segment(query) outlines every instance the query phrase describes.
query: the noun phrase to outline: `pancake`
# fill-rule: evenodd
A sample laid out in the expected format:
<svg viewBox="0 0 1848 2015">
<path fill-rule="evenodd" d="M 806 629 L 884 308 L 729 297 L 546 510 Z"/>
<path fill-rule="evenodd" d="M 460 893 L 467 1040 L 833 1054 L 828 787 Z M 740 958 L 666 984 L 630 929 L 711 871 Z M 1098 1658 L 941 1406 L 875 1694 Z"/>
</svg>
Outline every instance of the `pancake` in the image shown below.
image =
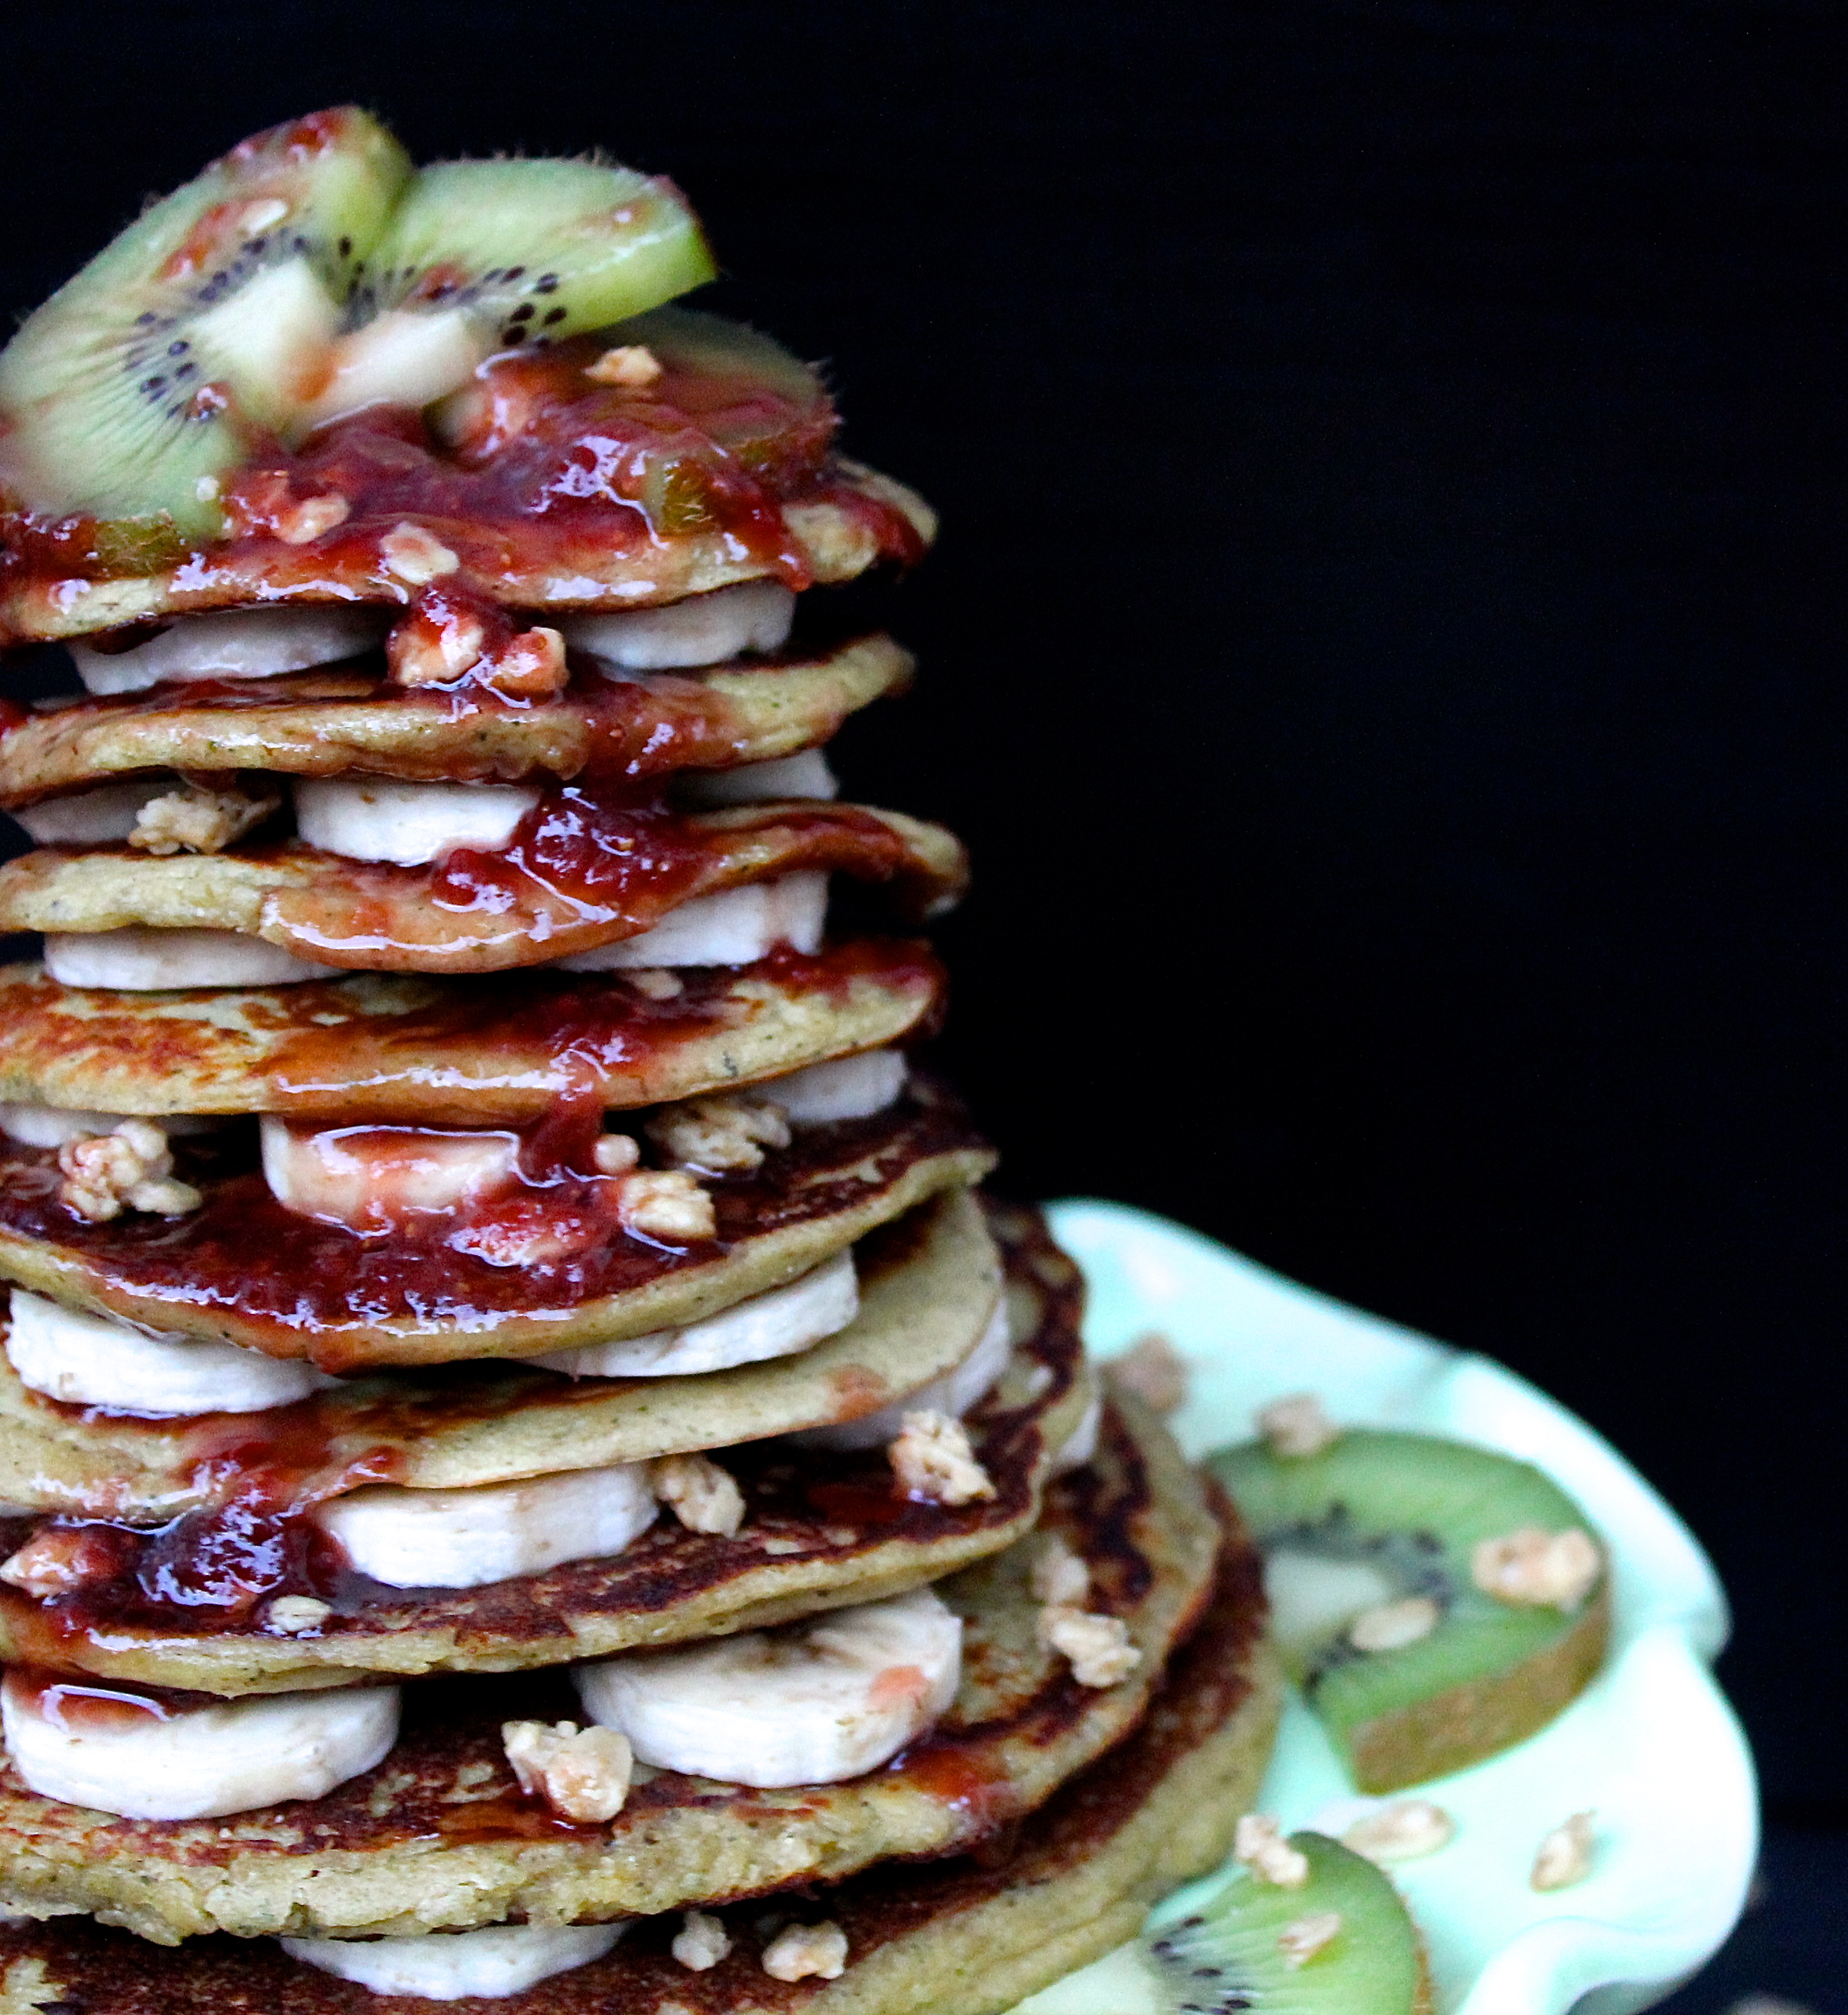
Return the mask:
<svg viewBox="0 0 1848 2015">
<path fill-rule="evenodd" d="M 208 1931 L 397 1934 L 529 1916 L 556 1921 L 602 1920 L 837 1879 L 885 1858 L 963 1852 L 1028 1813 L 1134 1726 L 1157 1688 L 1169 1650 L 1191 1630 L 1210 1601 L 1221 1534 L 1199 1482 L 1152 1414 L 1113 1415 L 1098 1462 L 1050 1492 L 1044 1521 L 1091 1563 L 1094 1607 L 1119 1615 L 1145 1656 L 1116 1686 L 1086 1689 L 1037 1640 L 1037 1602 L 1028 1586 L 1037 1537 L 940 1585 L 938 1593 L 965 1622 L 962 1681 L 953 1706 L 928 1736 L 886 1767 L 843 1783 L 764 1791 L 660 1771 L 640 1771 L 624 1810 L 605 1826 L 563 1825 L 516 1793 L 498 1731 L 508 1719 L 555 1719 L 577 1712 L 565 1674 L 431 1683 L 408 1694 L 399 1744 L 380 1765 L 318 1801 L 205 1822 L 130 1822 L 59 1804 L 26 1791 L 9 1767 L 0 1780 L 0 1907 L 35 1916 L 82 1909 L 162 1942 Z M 1257 1569 L 1248 1564 L 1248 1601 L 1257 1607 Z"/>
<path fill-rule="evenodd" d="M 88 1514 L 135 1525 L 156 1525 L 236 1492 L 242 1479 L 224 1464 L 226 1446 L 235 1446 L 240 1464 L 275 1478 L 293 1474 L 311 1492 L 361 1466 L 414 1488 L 451 1489 L 714 1448 L 863 1417 L 947 1372 L 969 1356 L 988 1322 L 1001 1291 L 1001 1259 L 972 1192 L 947 1192 L 857 1246 L 861 1310 L 847 1328 L 795 1355 L 692 1376 L 573 1379 L 555 1371 L 494 1363 L 369 1377 L 268 1413 L 160 1420 L 59 1403 L 29 1389 L 0 1356 L 0 1499 L 42 1512 Z"/>
<path fill-rule="evenodd" d="M 834 458 L 816 483 L 779 503 L 778 544 L 741 541 L 726 526 L 703 526 L 663 536 L 632 510 L 604 514 L 588 530 L 526 514 L 498 526 L 393 508 L 346 522 L 333 548 L 325 540 L 293 546 L 272 537 L 255 537 L 196 555 L 120 550 L 78 539 L 48 551 L 22 530 L 19 553 L 0 592 L 0 641 L 56 641 L 212 609 L 288 601 L 408 602 L 412 594 L 380 553 L 381 541 L 407 521 L 429 531 L 458 558 L 450 581 L 543 620 L 558 612 L 646 607 L 770 576 L 799 587 L 850 581 L 885 559 L 909 564 L 935 536 L 935 514 L 907 486 L 844 458 Z"/>
<path fill-rule="evenodd" d="M 905 910 L 921 918 L 953 907 L 966 883 L 966 860 L 959 842 L 944 828 L 898 814 L 807 800 L 686 814 L 618 810 L 587 817 L 573 804 L 547 824 L 559 829 L 494 854 L 462 851 L 442 864 L 411 868 L 351 860 L 294 840 L 214 853 L 155 857 L 125 847 L 38 849 L 0 868 L 0 930 L 102 932 L 123 928 L 211 928 L 257 936 L 311 962 L 375 971 L 486 973 L 581 954 L 645 932 L 684 902 L 807 869 L 891 885 Z"/>
<path fill-rule="evenodd" d="M 943 969 L 920 941 L 858 938 L 810 956 L 784 950 L 749 967 L 682 972 L 681 993 L 659 1000 L 623 975 L 532 972 L 465 982 L 421 975 L 358 974 L 335 981 L 257 989 L 200 989 L 147 993 L 66 987 L 34 964 L 0 968 L 0 1101 L 128 1114 L 289 1112 L 304 1118 L 456 1126 L 519 1125 L 540 1119 L 563 1093 L 596 1097 L 606 1108 L 632 1108 L 728 1088 L 929 1032 L 943 1003 Z"/>
<path fill-rule="evenodd" d="M 836 1921 L 848 1937 L 849 1965 L 838 1980 L 780 1983 L 761 1969 L 765 1902 L 722 1910 L 733 1952 L 710 1970 L 690 1973 L 667 1950 L 681 1923 L 678 1913 L 634 1923 L 610 1956 L 491 2004 L 509 2015 L 994 2015 L 1136 1934 L 1149 1906 L 1175 1885 L 1216 1867 L 1230 1847 L 1237 1817 L 1255 1805 L 1278 1715 L 1280 1690 L 1249 1554 L 1235 1546 L 1224 1556 L 1210 1608 L 1169 1665 L 1148 1717 L 1134 1733 L 1070 1782 L 1019 1826 L 1008 1848 L 919 1864 L 884 1863 L 793 1905 L 796 1921 Z M 51 2006 L 77 2015 L 373 2015 L 379 2000 L 366 1989 L 292 1960 L 277 1943 L 214 1934 L 160 1952 L 126 1931 L 67 1919 L 0 1927 L 0 2015 Z M 406 2015 L 456 2006 L 406 1996 L 390 2004 Z"/>
<path fill-rule="evenodd" d="M 33 715 L 0 736 L 0 806 L 8 810 L 152 771 L 261 770 L 313 777 L 356 774 L 415 781 L 515 781 L 530 777 L 620 776 L 627 778 L 772 760 L 828 740 L 850 713 L 908 684 L 913 660 L 889 637 L 864 636 L 813 658 L 748 662 L 613 684 L 591 672 L 557 702 L 512 704 L 485 688 L 466 694 L 403 689 L 359 663 L 261 680 L 168 685 L 149 695 L 83 700 Z"/>
<path fill-rule="evenodd" d="M 151 1534 L 87 1524 L 90 1542 L 113 1547 L 114 1576 L 50 1604 L 0 1587 L 0 1658 L 225 1695 L 343 1683 L 367 1676 L 532 1669 L 644 1645 L 720 1635 L 915 1587 L 1008 1546 L 1031 1525 L 1054 1462 L 1078 1427 L 1091 1397 L 1077 1326 L 1083 1291 L 1076 1271 L 1030 1219 L 1017 1226 L 998 1220 L 1008 1248 L 1013 1357 L 998 1385 L 967 1417 L 973 1445 L 994 1486 L 994 1497 L 954 1507 L 897 1498 L 883 1450 L 856 1454 L 796 1449 L 775 1439 L 728 1449 L 723 1461 L 746 1498 L 746 1519 L 735 1538 L 692 1533 L 664 1518 L 621 1554 L 465 1590 L 396 1590 L 362 1579 L 316 1546 L 299 1507 L 311 1496 L 300 1476 L 242 1463 L 243 1492 Z M 268 1632 L 264 1605 L 282 1593 L 318 1594 L 335 1607 L 318 1632 L 297 1638 Z M 30 1525 L 0 1525 L 0 1546 L 23 1544 Z M 325 1472 L 313 1480 L 325 1496 L 343 1479 Z"/>
<path fill-rule="evenodd" d="M 128 1214 L 98 1225 L 81 1222 L 59 1201 L 56 1151 L 0 1141 L 0 1277 L 53 1298 L 163 1330 L 242 1344 L 282 1358 L 307 1358 L 336 1374 L 363 1367 L 527 1356 L 681 1326 L 793 1278 L 940 1191 L 980 1181 L 996 1159 L 947 1094 L 915 1076 L 896 1104 L 869 1118 L 801 1128 L 753 1173 L 703 1179 L 714 1206 L 717 1237 L 670 1246 L 624 1230 L 609 1181 L 573 1177 L 484 1205 L 472 1220 L 438 1219 L 421 1239 L 407 1230 L 372 1238 L 289 1211 L 265 1186 L 246 1128 L 174 1143 L 177 1173 L 201 1191 L 201 1205 L 181 1218 Z M 499 1264 L 455 1242 L 504 1223 L 530 1243 L 522 1257 Z"/>
</svg>

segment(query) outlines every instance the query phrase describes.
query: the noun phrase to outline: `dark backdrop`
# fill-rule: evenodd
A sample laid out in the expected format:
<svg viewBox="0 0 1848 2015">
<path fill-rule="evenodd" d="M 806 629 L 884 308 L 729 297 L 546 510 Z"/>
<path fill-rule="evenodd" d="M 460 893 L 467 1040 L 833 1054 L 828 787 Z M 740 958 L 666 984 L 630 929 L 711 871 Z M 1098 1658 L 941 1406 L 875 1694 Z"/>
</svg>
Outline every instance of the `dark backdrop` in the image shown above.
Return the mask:
<svg viewBox="0 0 1848 2015">
<path fill-rule="evenodd" d="M 857 450 L 917 482 L 947 513 L 940 551 L 896 606 L 927 672 L 916 699 L 852 728 L 845 767 L 857 793 L 947 818 L 974 843 L 978 894 L 945 935 L 959 975 L 947 1051 L 1001 1141 L 1017 1191 L 1107 1194 L 1171 1212 L 1316 1285 L 1512 1363 L 1598 1424 L 1666 1489 L 1721 1562 L 1740 1615 L 1726 1671 L 1786 1816 L 1848 1817 L 1835 1358 L 1841 1345 L 1839 860 L 1843 828 L 1844 55 L 1839 11 L 1828 5 L 1277 3 L 1206 8 L 722 5 L 142 5 L 15 10 L 0 126 L 0 306 L 27 307 L 133 212 L 249 129 L 348 96 L 382 110 L 418 155 L 602 146 L 684 182 L 729 268 L 724 300 L 834 367 Z"/>
</svg>

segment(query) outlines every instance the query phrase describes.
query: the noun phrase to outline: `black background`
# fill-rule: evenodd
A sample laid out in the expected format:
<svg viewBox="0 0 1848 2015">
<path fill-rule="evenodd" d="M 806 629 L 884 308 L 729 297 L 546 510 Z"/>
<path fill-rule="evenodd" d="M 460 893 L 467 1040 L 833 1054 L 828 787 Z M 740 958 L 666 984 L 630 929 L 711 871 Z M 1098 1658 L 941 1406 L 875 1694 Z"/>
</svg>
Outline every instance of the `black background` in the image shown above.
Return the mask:
<svg viewBox="0 0 1848 2015">
<path fill-rule="evenodd" d="M 1208 6 L 366 5 L 275 0 L 259 7 L 95 5 L 11 16 L 1 138 L 0 307 L 28 307 L 134 212 L 247 130 L 347 97 L 383 112 L 417 155 L 605 148 L 678 178 L 702 209 L 729 276 L 713 298 L 832 365 L 857 451 L 916 482 L 947 515 L 940 551 L 896 602 L 896 626 L 926 654 L 919 696 L 850 730 L 844 765 L 854 793 L 947 819 L 976 849 L 977 896 L 944 935 L 959 978 L 947 1051 L 1001 1143 L 1016 1191 L 1104 1194 L 1174 1213 L 1311 1284 L 1511 1363 L 1600 1427 L 1666 1491 L 1720 1561 L 1739 1617 L 1724 1673 L 1752 1729 L 1774 1815 L 1806 1826 L 1848 1823 L 1839 1436 L 1842 932 L 1845 183 L 1843 16 L 1828 5 L 1277 4 Z"/>
</svg>

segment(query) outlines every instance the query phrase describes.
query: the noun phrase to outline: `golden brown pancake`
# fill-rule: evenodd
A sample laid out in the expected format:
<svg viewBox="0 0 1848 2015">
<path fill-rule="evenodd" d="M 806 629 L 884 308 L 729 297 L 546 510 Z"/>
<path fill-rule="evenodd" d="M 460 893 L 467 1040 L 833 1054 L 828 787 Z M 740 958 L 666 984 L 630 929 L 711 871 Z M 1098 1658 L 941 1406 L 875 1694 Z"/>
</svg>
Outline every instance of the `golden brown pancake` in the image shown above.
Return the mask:
<svg viewBox="0 0 1848 2015">
<path fill-rule="evenodd" d="M 493 1362 L 367 1377 L 268 1413 L 161 1419 L 61 1403 L 31 1390 L 0 1356 L 0 1500 L 44 1511 L 155 1525 L 237 1491 L 240 1479 L 223 1460 L 232 1445 L 244 1466 L 299 1474 L 311 1489 L 363 1466 L 412 1488 L 462 1488 L 738 1443 L 863 1417 L 952 1369 L 971 1352 L 1001 1295 L 1001 1259 L 973 1192 L 950 1191 L 861 1241 L 854 1254 L 861 1283 L 861 1311 L 843 1331 L 793 1355 L 692 1376 L 573 1379 L 556 1371 Z"/>
<path fill-rule="evenodd" d="M 632 541 L 613 539 L 609 515 L 589 535 L 575 538 L 563 527 L 541 541 L 534 536 L 546 521 L 516 520 L 516 539 L 499 528 L 394 511 L 343 525 L 337 551 L 322 541 L 294 546 L 273 537 L 253 537 L 196 556 L 74 543 L 67 550 L 23 551 L 0 596 L 0 637 L 55 641 L 203 611 L 293 600 L 408 602 L 412 592 L 381 555 L 382 544 L 397 526 L 412 522 L 455 553 L 460 564 L 450 580 L 541 621 L 560 612 L 651 606 L 755 579 L 778 575 L 795 586 L 849 581 L 886 558 L 908 563 L 934 537 L 935 516 L 917 494 L 893 480 L 843 458 L 833 459 L 818 483 L 780 503 L 783 556 L 746 548 L 728 529 L 699 527 L 663 537 L 641 523 Z"/>
<path fill-rule="evenodd" d="M 1077 1328 L 1081 1290 L 1075 1270 L 1032 1222 L 1001 1229 L 1008 1247 L 1015 1356 L 996 1388 L 968 1415 L 971 1435 L 995 1494 L 953 1507 L 897 1497 L 884 1450 L 836 1454 L 768 1440 L 727 1449 L 723 1461 L 744 1492 L 747 1518 L 735 1538 L 692 1533 L 664 1518 L 618 1557 L 575 1563 L 476 1589 L 398 1591 L 356 1577 L 316 1541 L 304 1509 L 343 1482 L 338 1468 L 282 1456 L 266 1467 L 261 1442 L 239 1449 L 241 1489 L 153 1533 L 86 1523 L 88 1546 L 110 1549 L 108 1572 L 67 1597 L 45 1603 L 0 1588 L 0 1658 L 222 1694 L 338 1684 L 369 1675 L 527 1669 L 646 1644 L 720 1634 L 913 1588 L 1009 1545 L 1032 1524 L 1054 1461 L 1079 1425 L 1091 1395 Z M 315 1593 L 334 1604 L 334 1615 L 317 1632 L 289 1637 L 268 1627 L 266 1604 L 283 1593 Z M 31 1528 L 18 1521 L 0 1528 L 0 1546 L 20 1545 Z"/>
<path fill-rule="evenodd" d="M 196 989 L 144 993 L 64 986 L 34 964 L 0 968 L 0 1101 L 128 1114 L 283 1112 L 329 1120 L 491 1126 L 536 1121 L 565 1093 L 596 1097 L 606 1108 L 631 1108 L 725 1089 L 930 1032 L 944 1000 L 943 970 L 929 947 L 916 939 L 855 939 L 811 956 L 783 950 L 751 966 L 683 972 L 681 991 L 663 1000 L 620 974 L 521 973 L 461 981 L 418 975 L 357 974 L 339 980 L 262 989 Z"/>
<path fill-rule="evenodd" d="M 0 867 L 0 930 L 101 932 L 123 928 L 210 928 L 257 936 L 312 962 L 372 971 L 483 973 L 544 963 L 622 940 L 650 928 L 683 903 L 798 871 L 825 871 L 891 885 L 906 911 L 921 918 L 954 905 L 966 882 L 966 856 L 946 829 L 894 812 L 798 800 L 710 811 L 630 817 L 620 838 L 646 866 L 612 867 L 609 853 L 595 848 L 562 874 L 548 867 L 541 841 L 494 854 L 464 852 L 422 868 L 357 861 L 294 841 L 211 853 L 156 857 L 124 847 L 40 849 Z"/>
<path fill-rule="evenodd" d="M 57 703 L 0 735 L 0 805 L 8 809 L 152 772 L 262 770 L 315 778 L 353 774 L 419 781 L 504 781 L 592 774 L 634 779 L 685 769 L 714 769 L 770 760 L 827 741 L 850 713 L 908 683 L 913 661 L 889 637 L 863 637 L 814 657 L 746 662 L 617 684 L 588 672 L 559 701 L 514 704 L 484 688 L 463 695 L 401 688 L 358 664 L 266 679 L 167 685 L 149 694 Z"/>
<path fill-rule="evenodd" d="M 0 1906 L 31 1915 L 83 1909 L 164 1942 L 207 1931 L 400 1934 L 534 1916 L 555 1921 L 603 1920 L 840 1878 L 882 1859 L 963 1851 L 1039 1807 L 1064 1782 L 1133 1729 L 1158 1686 L 1167 1654 L 1196 1624 L 1210 1597 L 1221 1532 L 1196 1478 L 1152 1414 L 1112 1416 L 1097 1461 L 1049 1492 L 1044 1521 L 1091 1565 L 1091 1608 L 1120 1617 L 1144 1658 L 1117 1685 L 1085 1688 L 1036 1635 L 1039 1604 L 1028 1586 L 1037 1537 L 940 1584 L 938 1592 L 965 1622 L 962 1681 L 955 1703 L 927 1737 L 886 1768 L 843 1783 L 765 1791 L 660 1771 L 643 1773 L 621 1812 L 605 1826 L 563 1825 L 516 1792 L 498 1733 L 505 1719 L 569 1718 L 576 1697 L 563 1672 L 501 1681 L 433 1682 L 407 1694 L 403 1733 L 384 1762 L 318 1801 L 210 1821 L 131 1822 L 60 1805 L 25 1791 L 9 1769 L 0 1776 Z"/>
<path fill-rule="evenodd" d="M 609 1957 L 492 2003 L 397 1999 L 388 2005 L 407 2015 L 493 2008 L 512 2015 L 993 2015 L 1134 1935 L 1149 1905 L 1180 1882 L 1210 1870 L 1228 1851 L 1238 1816 L 1254 1806 L 1277 1720 L 1281 1687 L 1263 1630 L 1261 1586 L 1248 1550 L 1235 1542 L 1224 1553 L 1210 1605 L 1191 1637 L 1174 1654 L 1145 1721 L 985 1852 L 917 1863 L 886 1862 L 818 1892 L 717 1906 L 733 1949 L 715 1968 L 693 1974 L 674 1960 L 668 1949 L 682 1921 L 677 1912 L 635 1923 Z M 204 1935 L 160 1952 L 126 1931 L 70 1918 L 0 1928 L 0 2015 L 49 2005 L 75 2015 L 371 2015 L 380 2003 L 368 1990 L 293 1960 L 274 1941 Z M 848 1938 L 848 1967 L 838 1980 L 780 1983 L 762 1970 L 764 1944 L 785 1923 L 836 1922 Z"/>
<path fill-rule="evenodd" d="M 201 1192 L 197 1209 L 171 1219 L 130 1212 L 102 1223 L 85 1223 L 60 1202 L 57 1152 L 0 1141 L 0 1277 L 56 1299 L 160 1329 L 239 1343 L 284 1358 L 309 1358 L 328 1370 L 530 1356 L 681 1326 L 789 1280 L 939 1192 L 980 1181 L 995 1161 L 955 1101 L 915 1076 L 896 1104 L 868 1118 L 800 1128 L 751 1173 L 703 1178 L 715 1209 L 716 1236 L 673 1245 L 624 1230 L 613 1181 L 573 1176 L 482 1202 L 470 1216 L 433 1219 L 430 1230 L 368 1237 L 288 1210 L 268 1189 L 248 1128 L 175 1143 L 177 1171 Z"/>
</svg>

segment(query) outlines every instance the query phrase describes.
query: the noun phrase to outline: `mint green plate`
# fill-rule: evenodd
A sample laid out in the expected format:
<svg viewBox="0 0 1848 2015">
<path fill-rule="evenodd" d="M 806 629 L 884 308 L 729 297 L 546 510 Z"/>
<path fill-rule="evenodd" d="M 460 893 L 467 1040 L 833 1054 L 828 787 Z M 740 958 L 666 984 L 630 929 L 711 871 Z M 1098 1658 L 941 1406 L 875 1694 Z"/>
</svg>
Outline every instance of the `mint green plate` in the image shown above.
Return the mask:
<svg viewBox="0 0 1848 2015">
<path fill-rule="evenodd" d="M 1577 1498 L 1609 1544 L 1613 1564 L 1614 1633 L 1607 1668 L 1588 1691 L 1550 1727 L 1505 1755 L 1418 1788 L 1456 1819 L 1456 1837 L 1440 1853 L 1393 1870 L 1426 1940 L 1442 2015 L 1623 2015 L 1655 2002 L 1713 1954 L 1739 1915 L 1756 1854 L 1756 1812 L 1752 1763 L 1739 1727 L 1707 1669 L 1728 1633 L 1725 1600 L 1709 1562 L 1668 1507 L 1604 1441 L 1542 1393 L 1487 1359 L 1455 1351 L 1300 1287 L 1172 1223 L 1120 1206 L 1078 1200 L 1052 1207 L 1055 1235 L 1084 1269 L 1090 1288 L 1088 1341 L 1106 1359 L 1150 1327 L 1162 1330 L 1189 1362 L 1192 1392 L 1175 1428 L 1192 1456 L 1250 1436 L 1253 1410 L 1287 1392 L 1315 1389 L 1338 1420 L 1448 1434 L 1532 1461 Z M 1293 1699 L 1261 1801 L 1285 1826 L 1338 1831 L 1364 1808 L 1311 1715 Z M 1157 2004 L 1134 1947 L 1125 1947 L 1022 2003 L 1019 2015 L 1152 2015 Z M 1575 1811 L 1595 1808 L 1599 1852 L 1590 1877 L 1571 1889 L 1538 1895 L 1526 1880 L 1540 1837 Z M 1185 1913 L 1217 1877 L 1170 1898 L 1157 1920 Z"/>
</svg>

